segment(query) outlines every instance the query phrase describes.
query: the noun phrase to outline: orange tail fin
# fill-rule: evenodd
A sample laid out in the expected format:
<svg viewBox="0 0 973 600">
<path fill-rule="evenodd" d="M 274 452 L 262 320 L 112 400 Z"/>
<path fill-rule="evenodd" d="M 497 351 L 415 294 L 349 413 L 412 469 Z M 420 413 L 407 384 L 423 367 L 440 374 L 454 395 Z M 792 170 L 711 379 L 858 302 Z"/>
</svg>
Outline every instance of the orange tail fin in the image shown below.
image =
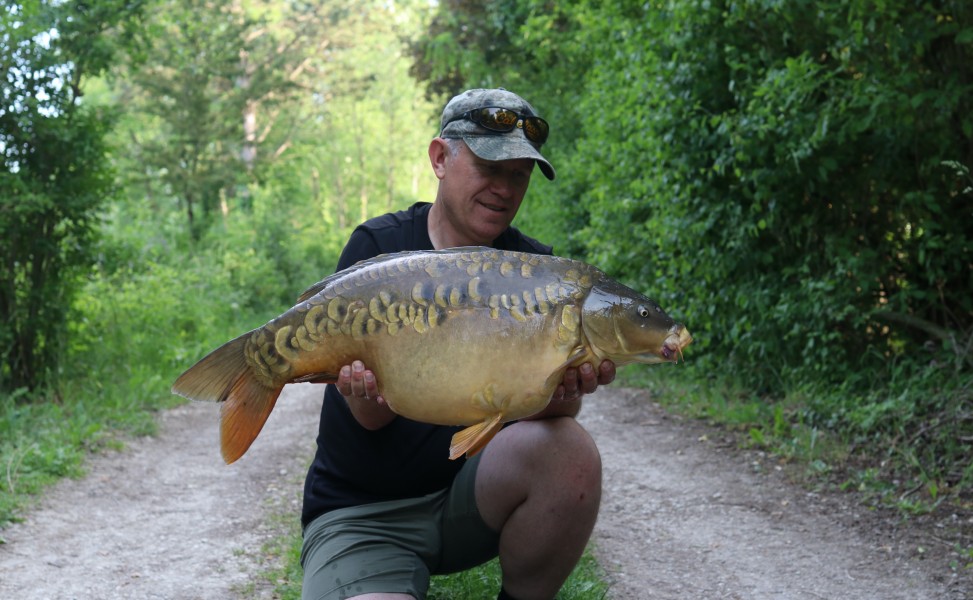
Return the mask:
<svg viewBox="0 0 973 600">
<path fill-rule="evenodd" d="M 502 427 L 502 413 L 497 413 L 496 415 L 480 423 L 475 424 L 457 432 L 451 439 L 449 460 L 455 460 L 465 453 L 468 458 L 480 452 Z"/>
<path fill-rule="evenodd" d="M 245 360 L 244 349 L 250 332 L 226 343 L 206 356 L 180 376 L 172 386 L 172 393 L 194 400 L 223 402 L 220 421 L 221 453 L 227 465 L 234 462 L 245 453 L 259 433 L 274 406 L 283 386 L 274 388 L 265 386 L 256 380 Z"/>
<path fill-rule="evenodd" d="M 236 381 L 221 409 L 220 427 L 221 453 L 226 463 L 231 464 L 244 455 L 257 437 L 274 407 L 283 386 L 274 389 L 265 387 L 259 383 L 247 372 Z"/>
</svg>

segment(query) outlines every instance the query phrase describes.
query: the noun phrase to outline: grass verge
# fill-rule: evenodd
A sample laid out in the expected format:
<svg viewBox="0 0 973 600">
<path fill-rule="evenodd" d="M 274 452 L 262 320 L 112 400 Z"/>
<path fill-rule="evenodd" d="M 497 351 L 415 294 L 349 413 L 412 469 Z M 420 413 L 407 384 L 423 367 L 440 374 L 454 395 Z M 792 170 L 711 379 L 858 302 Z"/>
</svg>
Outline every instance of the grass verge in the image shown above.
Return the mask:
<svg viewBox="0 0 973 600">
<path fill-rule="evenodd" d="M 17 521 L 22 510 L 29 506 L 45 488 L 66 477 L 81 477 L 84 473 L 83 462 L 90 453 L 120 448 L 124 438 L 155 434 L 156 429 L 155 414 L 161 409 L 178 404 L 178 399 L 159 393 L 148 394 L 153 399 L 133 397 L 131 390 L 126 389 L 124 393 L 109 384 L 89 387 L 67 386 L 62 394 L 52 394 L 42 399 L 10 398 L 0 399 L 0 495 L 0 530 L 6 523 Z"/>
</svg>

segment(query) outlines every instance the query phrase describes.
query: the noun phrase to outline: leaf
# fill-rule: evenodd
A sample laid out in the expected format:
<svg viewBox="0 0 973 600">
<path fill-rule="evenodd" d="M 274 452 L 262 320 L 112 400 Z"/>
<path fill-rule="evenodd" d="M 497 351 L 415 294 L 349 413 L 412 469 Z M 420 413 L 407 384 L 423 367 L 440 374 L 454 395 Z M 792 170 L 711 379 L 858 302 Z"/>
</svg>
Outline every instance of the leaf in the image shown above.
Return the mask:
<svg viewBox="0 0 973 600">
<path fill-rule="evenodd" d="M 966 44 L 973 43 L 973 28 L 967 28 L 958 32 L 955 38 L 955 43 L 960 44 Z"/>
</svg>

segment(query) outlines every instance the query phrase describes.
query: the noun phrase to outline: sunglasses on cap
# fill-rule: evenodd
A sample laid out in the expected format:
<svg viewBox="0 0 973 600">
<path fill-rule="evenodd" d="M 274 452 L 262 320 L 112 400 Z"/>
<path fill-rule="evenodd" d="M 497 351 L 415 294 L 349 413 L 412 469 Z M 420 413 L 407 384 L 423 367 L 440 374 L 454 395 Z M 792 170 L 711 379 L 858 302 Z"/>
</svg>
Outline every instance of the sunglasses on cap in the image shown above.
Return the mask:
<svg viewBox="0 0 973 600">
<path fill-rule="evenodd" d="M 543 119 L 536 116 L 524 116 L 512 110 L 500 107 L 480 107 L 466 112 L 448 121 L 446 125 L 458 120 L 467 119 L 488 130 L 503 133 L 509 132 L 516 128 L 521 128 L 524 132 L 526 138 L 540 146 L 546 142 L 549 132 L 549 124 Z"/>
</svg>

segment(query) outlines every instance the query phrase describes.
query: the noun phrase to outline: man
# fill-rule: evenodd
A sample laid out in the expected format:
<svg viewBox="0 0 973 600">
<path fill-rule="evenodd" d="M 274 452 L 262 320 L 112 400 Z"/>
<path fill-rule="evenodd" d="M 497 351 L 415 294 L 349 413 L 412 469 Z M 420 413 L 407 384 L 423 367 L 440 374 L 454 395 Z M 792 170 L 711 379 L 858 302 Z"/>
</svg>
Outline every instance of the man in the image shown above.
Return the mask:
<svg viewBox="0 0 973 600">
<path fill-rule="evenodd" d="M 467 569 L 499 555 L 503 578 L 499 599 L 537 600 L 553 598 L 578 561 L 593 529 L 600 501 L 602 463 L 591 437 L 575 421 L 582 395 L 614 380 L 615 368 L 611 361 L 569 369 L 545 411 L 503 428 L 481 453 L 467 460 L 448 461 L 445 450 L 457 428 L 418 423 L 395 415 L 379 396 L 376 378 L 359 360 L 341 369 L 337 383 L 326 388 L 316 455 L 307 475 L 302 521 L 304 528 L 304 599 L 404 600 L 425 597 L 430 575 Z M 523 201 L 535 163 L 550 181 L 556 172 L 539 151 L 549 128 L 522 97 L 502 89 L 468 91 L 452 99 L 443 110 L 440 136 L 432 140 L 427 153 L 439 184 L 434 204 L 419 203 L 404 211 L 369 220 L 354 231 L 339 260 L 339 270 L 381 253 L 478 245 L 550 255 L 552 249 L 509 226 Z"/>
</svg>

